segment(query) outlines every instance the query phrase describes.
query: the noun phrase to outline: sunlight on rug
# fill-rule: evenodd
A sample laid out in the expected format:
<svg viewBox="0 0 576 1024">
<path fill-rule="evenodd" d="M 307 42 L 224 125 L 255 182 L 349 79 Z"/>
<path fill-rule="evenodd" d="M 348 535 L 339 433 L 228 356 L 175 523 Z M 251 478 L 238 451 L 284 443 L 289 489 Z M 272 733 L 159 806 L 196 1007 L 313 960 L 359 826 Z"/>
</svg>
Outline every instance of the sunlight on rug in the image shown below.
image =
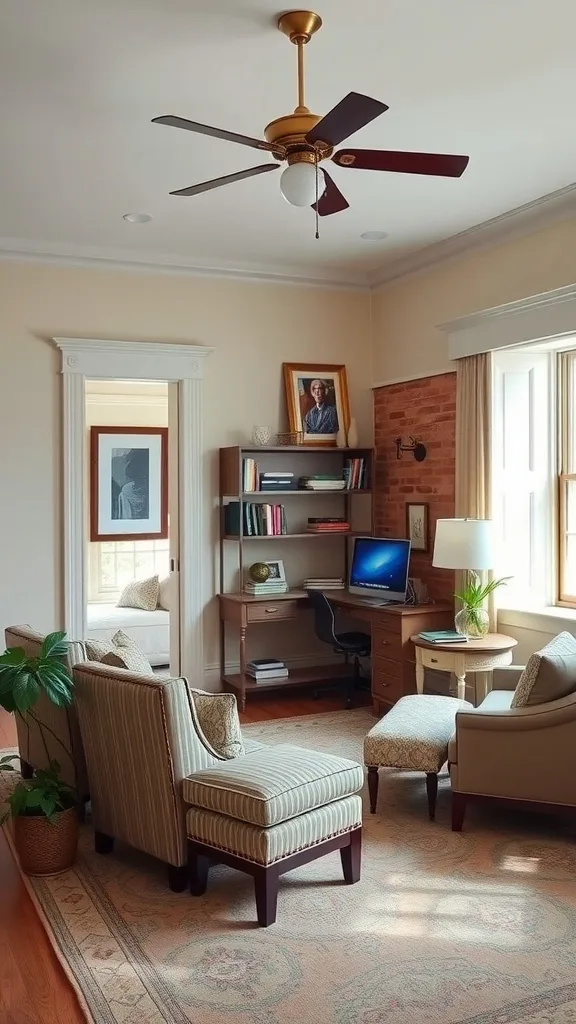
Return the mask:
<svg viewBox="0 0 576 1024">
<path fill-rule="evenodd" d="M 450 832 L 449 780 L 441 777 L 436 823 L 427 821 L 424 776 L 390 771 L 382 774 L 377 815 L 365 814 L 363 872 L 360 884 L 344 887 L 337 852 L 284 876 L 281 885 L 277 924 L 266 930 L 256 927 L 251 879 L 222 866 L 212 870 L 207 894 L 199 899 L 166 890 L 164 867 L 125 847 L 105 858 L 94 853 L 89 825 L 84 827 L 76 869 L 52 879 L 29 879 L 31 890 L 49 926 L 51 938 L 97 1024 L 353 1024 L 567 1024 L 576 1022 L 576 849 L 573 830 L 556 819 L 499 812 L 470 812 L 465 833 Z M 268 722 L 243 727 L 249 737 L 270 743 L 289 742 L 362 760 L 362 739 L 375 720 L 367 708 Z"/>
</svg>

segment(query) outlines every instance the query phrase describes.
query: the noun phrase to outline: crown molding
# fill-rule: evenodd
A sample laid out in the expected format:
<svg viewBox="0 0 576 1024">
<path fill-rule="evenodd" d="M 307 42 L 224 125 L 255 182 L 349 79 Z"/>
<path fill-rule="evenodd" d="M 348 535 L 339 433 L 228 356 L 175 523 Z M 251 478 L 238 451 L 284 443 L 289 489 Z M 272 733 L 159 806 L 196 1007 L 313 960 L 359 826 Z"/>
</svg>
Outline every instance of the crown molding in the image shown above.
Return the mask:
<svg viewBox="0 0 576 1024">
<path fill-rule="evenodd" d="M 66 376 L 82 376 L 95 379 L 134 379 L 134 357 L 138 359 L 137 372 L 139 380 L 172 381 L 202 379 L 205 359 L 213 352 L 214 348 L 187 344 L 177 344 L 157 342 L 148 342 L 69 338 L 53 338 L 62 355 L 61 373 Z"/>
<path fill-rule="evenodd" d="M 370 275 L 371 291 L 380 291 L 401 279 L 427 272 L 433 266 L 456 259 L 466 253 L 479 252 L 544 229 L 560 221 L 576 215 L 576 182 L 499 215 L 390 263 L 388 267 Z"/>
<path fill-rule="evenodd" d="M 127 250 L 116 250 L 90 246 L 63 245 L 59 243 L 37 242 L 14 238 L 0 238 L 0 260 L 22 262 L 28 262 L 105 270 L 116 270 L 165 276 L 184 276 L 225 279 L 246 282 L 293 285 L 332 290 L 348 290 L 368 293 L 371 287 L 364 274 L 336 276 L 320 273 L 318 267 L 301 267 L 279 264 L 277 270 L 271 269 L 270 265 L 246 264 L 235 266 L 216 262 L 208 262 L 197 259 L 190 260 L 179 256 Z"/>
</svg>

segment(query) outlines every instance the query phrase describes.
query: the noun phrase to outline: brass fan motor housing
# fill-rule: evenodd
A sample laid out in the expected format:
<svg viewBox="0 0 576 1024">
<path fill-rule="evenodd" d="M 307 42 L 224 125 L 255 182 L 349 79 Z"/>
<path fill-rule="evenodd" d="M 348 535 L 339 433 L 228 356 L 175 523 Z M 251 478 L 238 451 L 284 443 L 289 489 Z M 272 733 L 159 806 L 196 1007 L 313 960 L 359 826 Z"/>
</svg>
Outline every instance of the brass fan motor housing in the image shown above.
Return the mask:
<svg viewBox="0 0 576 1024">
<path fill-rule="evenodd" d="M 308 111 L 303 111 L 285 115 L 270 122 L 264 130 L 265 139 L 270 143 L 284 146 L 288 152 L 295 148 L 307 147 L 312 154 L 315 149 L 319 160 L 327 159 L 332 155 L 333 147 L 320 141 L 312 145 L 306 142 L 305 136 L 322 119 L 321 115 L 317 115 Z"/>
</svg>

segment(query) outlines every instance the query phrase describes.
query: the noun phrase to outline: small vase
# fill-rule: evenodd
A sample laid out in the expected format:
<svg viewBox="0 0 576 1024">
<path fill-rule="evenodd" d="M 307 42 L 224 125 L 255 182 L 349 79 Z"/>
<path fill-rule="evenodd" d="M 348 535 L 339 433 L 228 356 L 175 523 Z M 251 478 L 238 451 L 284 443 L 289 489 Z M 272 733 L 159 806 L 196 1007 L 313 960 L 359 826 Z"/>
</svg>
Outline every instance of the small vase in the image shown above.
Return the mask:
<svg viewBox="0 0 576 1024">
<path fill-rule="evenodd" d="M 272 435 L 272 429 L 267 426 L 257 425 L 253 427 L 252 434 L 252 444 L 256 446 L 266 446 L 271 443 Z"/>
<path fill-rule="evenodd" d="M 345 429 L 342 427 L 340 427 L 337 433 L 336 438 L 336 447 L 342 448 L 347 447 L 347 437 Z"/>
<path fill-rule="evenodd" d="M 355 418 L 351 418 L 348 430 L 348 447 L 354 448 L 358 446 L 359 441 L 358 430 Z"/>
<path fill-rule="evenodd" d="M 465 606 L 455 614 L 455 629 L 470 639 L 481 639 L 487 635 L 489 631 L 489 615 L 485 608 L 473 608 Z"/>
</svg>

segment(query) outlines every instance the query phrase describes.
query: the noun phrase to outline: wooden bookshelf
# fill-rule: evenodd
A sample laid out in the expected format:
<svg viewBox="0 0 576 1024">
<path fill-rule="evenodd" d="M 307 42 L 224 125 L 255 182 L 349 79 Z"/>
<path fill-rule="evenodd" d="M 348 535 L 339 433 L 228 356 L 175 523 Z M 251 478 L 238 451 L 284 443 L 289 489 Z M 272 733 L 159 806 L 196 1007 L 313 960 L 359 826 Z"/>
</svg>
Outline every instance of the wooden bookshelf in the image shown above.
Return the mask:
<svg viewBox="0 0 576 1024">
<path fill-rule="evenodd" d="M 225 594 L 226 567 L 231 568 L 226 559 L 235 558 L 234 566 L 239 580 L 243 582 L 246 564 L 246 543 L 251 549 L 254 542 L 264 541 L 270 549 L 270 558 L 281 557 L 283 542 L 338 540 L 343 549 L 344 575 L 348 575 L 349 540 L 357 536 L 364 536 L 373 534 L 372 484 L 373 480 L 373 449 L 368 447 L 345 448 L 309 445 L 293 446 L 247 446 L 221 447 L 219 455 L 220 590 L 220 594 Z M 242 707 L 247 695 L 262 691 L 300 688 L 339 678 L 345 670 L 338 665 L 320 665 L 290 671 L 289 681 L 256 683 L 244 673 L 248 659 L 246 628 L 223 614 L 220 601 L 220 665 L 222 684 L 237 694 Z M 261 471 L 289 471 L 299 478 L 317 473 L 343 473 L 347 459 L 365 459 L 366 472 L 363 487 L 349 487 L 339 490 L 313 490 L 303 487 L 281 490 L 245 490 L 243 467 L 245 458 L 255 459 Z M 230 501 L 239 502 L 240 530 L 243 530 L 245 504 L 255 502 L 285 505 L 288 531 L 285 535 L 230 534 L 225 531 L 225 506 Z M 365 530 L 303 532 L 304 497 L 310 498 L 313 510 L 320 496 L 332 507 L 326 515 L 342 516 L 350 523 L 355 497 L 364 496 L 367 524 Z M 238 631 L 240 673 L 228 673 L 225 658 L 227 628 L 234 628 Z M 287 597 L 292 607 L 308 605 L 300 590 L 292 589 L 287 595 L 273 595 L 272 602 Z M 251 600 L 248 594 L 240 592 L 226 595 L 243 605 Z M 291 513 L 290 501 L 297 498 L 298 513 Z M 292 614 L 282 616 L 283 621 L 295 618 Z M 296 521 L 291 532 L 290 518 Z M 300 587 L 302 581 L 291 581 Z"/>
</svg>

